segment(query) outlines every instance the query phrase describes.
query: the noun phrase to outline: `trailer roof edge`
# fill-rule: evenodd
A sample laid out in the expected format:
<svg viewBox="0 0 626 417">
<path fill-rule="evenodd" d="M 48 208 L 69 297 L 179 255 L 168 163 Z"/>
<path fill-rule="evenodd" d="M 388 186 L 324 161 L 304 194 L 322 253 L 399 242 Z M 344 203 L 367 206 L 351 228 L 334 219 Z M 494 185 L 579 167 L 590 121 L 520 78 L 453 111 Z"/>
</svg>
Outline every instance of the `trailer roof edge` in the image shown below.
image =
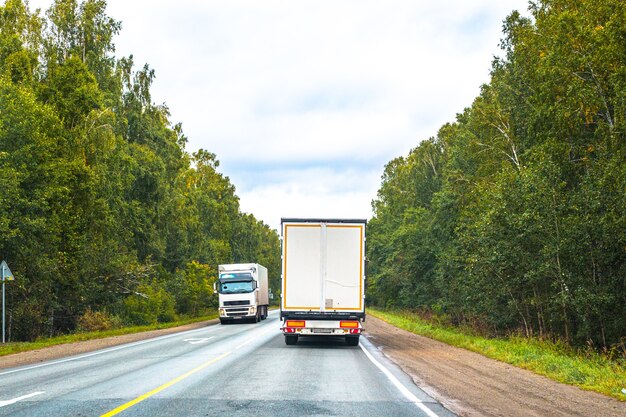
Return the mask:
<svg viewBox="0 0 626 417">
<path fill-rule="evenodd" d="M 281 224 L 284 223 L 361 223 L 366 224 L 368 219 L 348 219 L 326 218 L 281 218 Z"/>
</svg>

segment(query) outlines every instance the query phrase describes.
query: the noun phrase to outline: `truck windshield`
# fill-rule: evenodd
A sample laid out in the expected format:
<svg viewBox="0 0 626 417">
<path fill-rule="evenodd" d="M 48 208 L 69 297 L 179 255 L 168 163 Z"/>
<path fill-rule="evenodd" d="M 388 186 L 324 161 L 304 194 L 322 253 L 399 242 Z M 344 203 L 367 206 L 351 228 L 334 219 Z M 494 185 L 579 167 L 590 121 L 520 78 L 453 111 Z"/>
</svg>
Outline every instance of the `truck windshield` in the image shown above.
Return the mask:
<svg viewBox="0 0 626 417">
<path fill-rule="evenodd" d="M 254 281 L 224 281 L 226 282 L 220 280 L 219 285 L 218 291 L 223 294 L 234 293 L 248 293 L 254 290 Z"/>
</svg>

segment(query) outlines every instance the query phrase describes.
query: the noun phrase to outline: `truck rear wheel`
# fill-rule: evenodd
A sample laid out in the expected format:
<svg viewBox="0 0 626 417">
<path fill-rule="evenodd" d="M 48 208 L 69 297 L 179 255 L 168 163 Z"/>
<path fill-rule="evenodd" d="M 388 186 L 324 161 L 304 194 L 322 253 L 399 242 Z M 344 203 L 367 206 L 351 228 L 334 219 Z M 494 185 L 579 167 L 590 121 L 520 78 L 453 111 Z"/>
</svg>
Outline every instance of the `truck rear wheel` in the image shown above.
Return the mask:
<svg viewBox="0 0 626 417">
<path fill-rule="evenodd" d="M 285 335 L 285 341 L 286 345 L 294 345 L 297 343 L 298 337 L 297 335 Z"/>
<path fill-rule="evenodd" d="M 360 336 L 356 335 L 358 336 L 347 336 L 345 337 L 346 341 L 346 344 L 349 346 L 357 346 L 359 343 L 359 338 Z"/>
</svg>

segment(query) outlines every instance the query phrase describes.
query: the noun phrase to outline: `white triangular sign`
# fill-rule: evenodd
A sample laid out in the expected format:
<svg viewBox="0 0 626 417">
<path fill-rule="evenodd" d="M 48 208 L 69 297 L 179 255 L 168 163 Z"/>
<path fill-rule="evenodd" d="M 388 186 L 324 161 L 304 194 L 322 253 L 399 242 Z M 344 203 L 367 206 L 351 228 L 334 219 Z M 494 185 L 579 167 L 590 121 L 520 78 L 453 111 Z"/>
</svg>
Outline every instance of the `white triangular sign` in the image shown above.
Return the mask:
<svg viewBox="0 0 626 417">
<path fill-rule="evenodd" d="M 5 263 L 4 259 L 0 265 L 0 277 L 4 280 L 14 280 L 14 277 L 6 262 Z"/>
</svg>

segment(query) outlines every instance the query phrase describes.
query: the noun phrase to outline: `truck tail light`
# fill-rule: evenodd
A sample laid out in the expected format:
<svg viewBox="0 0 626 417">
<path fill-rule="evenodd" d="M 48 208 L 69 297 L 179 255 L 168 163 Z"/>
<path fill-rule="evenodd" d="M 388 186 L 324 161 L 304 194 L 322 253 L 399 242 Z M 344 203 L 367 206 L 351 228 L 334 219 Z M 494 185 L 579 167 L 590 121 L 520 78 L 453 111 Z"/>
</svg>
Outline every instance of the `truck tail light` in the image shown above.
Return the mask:
<svg viewBox="0 0 626 417">
<path fill-rule="evenodd" d="M 294 333 L 302 331 L 300 329 L 304 328 L 306 323 L 304 320 L 286 320 L 285 325 L 282 329 L 283 329 L 285 333 Z"/>
<path fill-rule="evenodd" d="M 359 322 L 357 321 L 340 321 L 340 328 L 349 329 L 358 329 L 359 325 Z"/>
</svg>

